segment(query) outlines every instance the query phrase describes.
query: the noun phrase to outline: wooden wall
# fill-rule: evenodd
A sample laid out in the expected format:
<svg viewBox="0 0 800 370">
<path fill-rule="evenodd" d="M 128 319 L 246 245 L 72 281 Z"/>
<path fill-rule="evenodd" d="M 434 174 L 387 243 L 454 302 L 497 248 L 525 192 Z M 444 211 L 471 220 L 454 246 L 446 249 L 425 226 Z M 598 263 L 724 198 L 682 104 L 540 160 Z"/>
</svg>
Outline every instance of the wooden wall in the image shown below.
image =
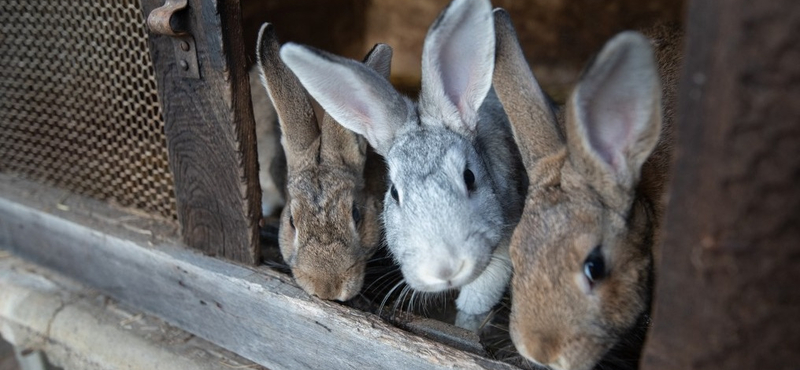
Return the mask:
<svg viewBox="0 0 800 370">
<path fill-rule="evenodd" d="M 306 43 L 352 58 L 360 59 L 373 44 L 379 42 L 387 43 L 395 49 L 392 78 L 396 85 L 413 91 L 419 82 L 422 42 L 429 26 L 450 0 L 337 0 L 325 1 L 303 0 L 242 0 L 245 40 L 252 62 L 257 31 L 263 21 L 275 22 L 277 31 L 282 40 Z M 509 10 L 526 54 L 543 86 L 557 98 L 563 97 L 587 61 L 609 37 L 621 30 L 643 28 L 659 21 L 680 21 L 683 17 L 684 1 L 660 0 L 617 0 L 580 2 L 563 0 L 494 0 L 493 5 Z"/>
<path fill-rule="evenodd" d="M 693 0 L 688 11 L 686 56 L 679 96 L 676 157 L 670 200 L 665 219 L 665 239 L 660 249 L 653 323 L 643 361 L 643 369 L 673 370 L 728 369 L 797 369 L 800 365 L 800 293 L 796 285 L 800 278 L 800 8 L 795 0 L 752 2 L 741 0 Z"/>
</svg>

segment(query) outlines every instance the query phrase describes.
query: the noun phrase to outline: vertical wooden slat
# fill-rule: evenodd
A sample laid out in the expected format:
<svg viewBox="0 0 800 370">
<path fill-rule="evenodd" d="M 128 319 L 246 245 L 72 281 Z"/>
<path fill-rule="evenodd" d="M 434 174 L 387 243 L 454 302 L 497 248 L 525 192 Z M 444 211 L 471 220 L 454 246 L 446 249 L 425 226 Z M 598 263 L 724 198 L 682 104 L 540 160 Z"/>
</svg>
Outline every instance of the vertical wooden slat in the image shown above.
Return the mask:
<svg viewBox="0 0 800 370">
<path fill-rule="evenodd" d="M 201 79 L 181 78 L 177 72 L 180 67 L 174 55 L 172 41 L 168 36 L 150 35 L 150 49 L 155 67 L 165 123 L 171 169 L 174 174 L 178 216 L 184 244 L 208 254 L 254 265 L 259 260 L 258 245 L 258 220 L 260 216 L 260 194 L 257 176 L 258 167 L 255 148 L 255 134 L 242 37 L 240 4 L 238 0 L 191 0 L 183 18 L 189 20 L 188 27 L 196 42 Z M 156 7 L 163 5 L 163 0 L 141 0 L 144 18 Z"/>
<path fill-rule="evenodd" d="M 795 0 L 753 1 L 694 0 L 690 3 L 687 28 L 687 50 L 680 94 L 677 150 L 670 201 L 666 215 L 664 235 L 657 267 L 658 277 L 654 308 L 654 322 L 643 357 L 643 369 L 797 369 L 800 363 L 800 294 L 796 285 L 800 279 L 800 86 L 800 7 Z"/>
</svg>

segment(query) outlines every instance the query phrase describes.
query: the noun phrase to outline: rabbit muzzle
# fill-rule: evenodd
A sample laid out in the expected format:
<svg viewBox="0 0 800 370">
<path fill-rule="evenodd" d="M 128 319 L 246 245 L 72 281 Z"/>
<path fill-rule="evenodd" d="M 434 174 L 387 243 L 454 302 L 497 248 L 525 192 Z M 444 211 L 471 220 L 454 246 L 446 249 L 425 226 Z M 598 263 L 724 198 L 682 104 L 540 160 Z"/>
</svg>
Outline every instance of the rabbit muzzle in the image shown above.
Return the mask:
<svg viewBox="0 0 800 370">
<path fill-rule="evenodd" d="M 302 289 L 308 293 L 325 300 L 334 300 L 343 302 L 351 299 L 359 293 L 363 285 L 363 272 L 364 268 L 363 264 L 353 266 L 346 271 L 327 271 L 327 269 L 318 268 L 312 269 L 310 273 L 306 273 L 304 270 L 295 268 L 293 272 L 295 280 Z"/>
<path fill-rule="evenodd" d="M 475 261 L 467 258 L 456 258 L 454 259 L 435 260 L 424 264 L 407 272 L 404 269 L 404 275 L 408 284 L 416 290 L 426 292 L 438 292 L 460 287 L 472 281 L 475 275 Z"/>
<path fill-rule="evenodd" d="M 484 271 L 490 260 L 494 246 L 490 240 L 482 238 L 474 239 L 453 247 L 445 243 L 434 243 L 416 242 L 415 254 L 403 255 L 401 263 L 403 275 L 408 285 L 413 289 L 424 292 L 439 292 L 462 287 L 472 282 Z"/>
<path fill-rule="evenodd" d="M 592 369 L 597 360 L 607 348 L 601 345 L 587 345 L 591 340 L 589 336 L 581 338 L 574 337 L 555 330 L 538 331 L 523 324 L 511 325 L 509 329 L 511 338 L 518 352 L 526 359 L 538 365 L 555 370 L 588 370 Z"/>
</svg>

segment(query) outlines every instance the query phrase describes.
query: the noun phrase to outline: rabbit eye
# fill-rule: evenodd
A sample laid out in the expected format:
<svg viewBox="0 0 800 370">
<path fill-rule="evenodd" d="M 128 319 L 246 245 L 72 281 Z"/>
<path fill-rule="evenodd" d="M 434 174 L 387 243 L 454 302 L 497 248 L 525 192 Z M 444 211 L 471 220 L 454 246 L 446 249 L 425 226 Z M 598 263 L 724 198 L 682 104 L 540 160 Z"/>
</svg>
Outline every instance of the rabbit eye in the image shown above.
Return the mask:
<svg viewBox="0 0 800 370">
<path fill-rule="evenodd" d="M 394 185 L 392 185 L 390 191 L 390 193 L 392 197 L 395 201 L 399 203 L 399 196 L 397 191 Z"/>
<path fill-rule="evenodd" d="M 290 216 L 289 221 L 290 225 L 292 229 L 295 229 L 294 220 L 293 221 L 293 216 Z"/>
<path fill-rule="evenodd" d="M 356 204 L 353 204 L 352 209 L 352 216 L 353 220 L 357 225 L 360 224 L 361 218 L 361 214 Z"/>
<path fill-rule="evenodd" d="M 592 250 L 592 251 L 587 257 L 583 265 L 583 271 L 590 284 L 593 285 L 606 277 L 607 275 L 604 259 L 599 245 Z"/>
<path fill-rule="evenodd" d="M 466 168 L 463 174 L 464 180 L 464 181 L 469 191 L 473 191 L 475 187 L 475 178 L 474 174 L 471 170 L 467 169 Z"/>
</svg>

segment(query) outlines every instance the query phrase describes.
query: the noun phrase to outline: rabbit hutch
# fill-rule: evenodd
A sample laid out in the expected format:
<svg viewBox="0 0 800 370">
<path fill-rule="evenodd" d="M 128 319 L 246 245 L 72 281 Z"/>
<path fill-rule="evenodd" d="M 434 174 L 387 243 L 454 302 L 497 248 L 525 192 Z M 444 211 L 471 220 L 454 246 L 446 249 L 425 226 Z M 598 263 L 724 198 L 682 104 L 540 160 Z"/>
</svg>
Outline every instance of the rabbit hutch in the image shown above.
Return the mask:
<svg viewBox="0 0 800 370">
<path fill-rule="evenodd" d="M 262 86 L 251 81 L 258 30 L 264 22 L 271 22 L 281 42 L 294 41 L 358 60 L 378 41 L 394 47 L 390 82 L 409 96 L 419 91 L 421 46 L 430 25 L 449 0 L 337 0 L 124 0 L 110 1 L 0 0 L 0 335 L 14 346 L 19 358 L 41 352 L 63 368 L 115 368 L 119 360 L 134 368 L 194 368 L 159 355 L 126 357 L 123 340 L 110 350 L 114 331 L 99 333 L 69 321 L 85 306 L 99 318 L 108 307 L 120 305 L 130 312 L 117 327 L 136 321 L 164 320 L 179 338 L 202 338 L 207 368 L 504 369 L 536 367 L 504 352 L 514 352 L 509 339 L 494 348 L 474 333 L 453 326 L 447 311 L 427 316 L 386 290 L 344 303 L 321 300 L 306 294 L 280 264 L 274 215 L 263 214 L 259 171 L 270 164 L 259 163 L 253 97 Z M 795 191 L 800 174 L 800 7 L 791 0 L 760 2 L 705 0 L 619 0 L 591 2 L 493 0 L 492 5 L 509 11 L 528 62 L 544 89 L 558 102 L 564 102 L 589 58 L 615 33 L 661 22 L 678 22 L 685 30 L 685 56 L 679 83 L 674 163 L 662 239 L 655 249 L 656 288 L 644 348 L 630 355 L 625 368 L 672 369 L 795 368 L 800 360 L 800 298 L 792 284 L 800 277 L 800 192 Z M 54 295 L 50 306 L 28 301 L 42 288 Z M 92 355 L 92 348 L 114 355 Z"/>
</svg>

